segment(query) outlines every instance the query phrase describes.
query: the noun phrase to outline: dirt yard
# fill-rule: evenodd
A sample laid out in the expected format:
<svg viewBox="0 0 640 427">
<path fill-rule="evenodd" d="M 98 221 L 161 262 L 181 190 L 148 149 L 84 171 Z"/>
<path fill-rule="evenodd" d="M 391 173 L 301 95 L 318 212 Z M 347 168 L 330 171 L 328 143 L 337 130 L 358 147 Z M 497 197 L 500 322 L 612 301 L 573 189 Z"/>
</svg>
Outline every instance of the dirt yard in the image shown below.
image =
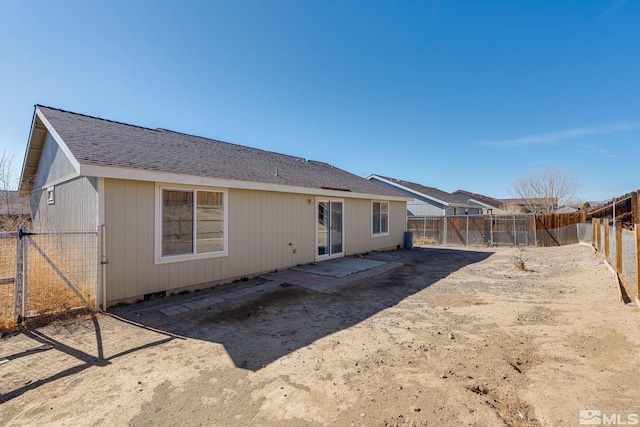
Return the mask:
<svg viewBox="0 0 640 427">
<path fill-rule="evenodd" d="M 427 248 L 371 254 L 367 258 L 405 263 L 387 274 L 351 283 L 323 293 L 294 286 L 279 286 L 271 292 L 174 317 L 163 316 L 158 308 L 211 292 L 205 291 L 117 308 L 115 314 L 175 335 L 152 331 L 103 314 L 67 325 L 58 324 L 3 338 L 0 342 L 0 380 L 0 424 L 10 426 L 56 425 L 91 426 L 114 425 L 293 426 L 341 425 L 390 426 L 572 426 L 580 424 L 580 410 L 600 410 L 618 414 L 618 421 L 631 420 L 640 410 L 640 309 L 620 303 L 615 278 L 590 247 L 574 245 L 557 248 L 529 248 L 522 253 L 512 248 L 461 249 Z M 514 258 L 524 256 L 526 271 L 516 269 Z M 251 286 L 250 281 L 226 286 Z"/>
</svg>

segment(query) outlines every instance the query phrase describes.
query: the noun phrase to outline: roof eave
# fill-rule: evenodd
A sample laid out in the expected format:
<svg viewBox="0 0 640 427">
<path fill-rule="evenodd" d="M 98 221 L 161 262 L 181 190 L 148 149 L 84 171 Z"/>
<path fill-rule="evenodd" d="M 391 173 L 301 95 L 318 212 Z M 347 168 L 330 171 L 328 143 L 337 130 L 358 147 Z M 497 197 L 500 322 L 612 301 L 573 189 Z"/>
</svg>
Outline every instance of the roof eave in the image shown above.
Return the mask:
<svg viewBox="0 0 640 427">
<path fill-rule="evenodd" d="M 185 185 L 241 189 L 258 190 L 332 197 L 367 199 L 391 201 L 411 201 L 409 197 L 335 190 L 252 181 L 200 176 L 158 171 L 153 171 L 140 169 L 86 164 L 81 164 L 80 171 L 80 176 L 88 176 L 117 179 L 124 179 L 151 182 L 160 182 Z"/>
<path fill-rule="evenodd" d="M 37 170 L 44 145 L 47 133 L 51 134 L 76 171 L 79 172 L 80 168 L 80 164 L 61 137 L 56 131 L 36 105 L 34 108 L 34 112 L 26 150 L 21 171 L 20 182 L 18 192 L 19 196 L 24 197 L 29 197 L 32 190 L 33 180 L 37 174 Z"/>
</svg>

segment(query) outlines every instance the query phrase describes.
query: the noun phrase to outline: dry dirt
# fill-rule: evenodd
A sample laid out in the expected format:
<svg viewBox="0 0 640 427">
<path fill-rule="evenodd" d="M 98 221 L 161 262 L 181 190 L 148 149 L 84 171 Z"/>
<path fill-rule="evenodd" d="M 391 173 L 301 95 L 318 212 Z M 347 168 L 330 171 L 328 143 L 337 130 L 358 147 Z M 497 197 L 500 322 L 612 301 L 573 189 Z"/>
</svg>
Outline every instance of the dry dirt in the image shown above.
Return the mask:
<svg viewBox="0 0 640 427">
<path fill-rule="evenodd" d="M 590 247 L 575 245 L 557 248 L 529 248 L 523 254 L 527 271 L 519 271 L 513 264 L 520 251 L 512 248 L 457 249 L 429 248 L 370 254 L 371 259 L 404 262 L 403 266 L 381 276 L 365 279 L 321 293 L 293 286 L 281 287 L 263 295 L 172 317 L 161 316 L 157 308 L 198 294 L 176 296 L 116 309 L 116 314 L 182 337 L 146 329 L 106 315 L 36 329 L 0 339 L 0 355 L 9 361 L 0 365 L 0 425 L 15 426 L 52 425 L 190 425 L 313 426 L 320 425 L 423 426 L 578 425 L 580 409 L 615 411 L 625 420 L 640 412 L 640 352 L 640 310 L 620 303 L 615 278 Z M 43 343 L 52 345 L 51 349 L 32 349 Z M 226 286 L 251 286 L 250 282 Z"/>
</svg>

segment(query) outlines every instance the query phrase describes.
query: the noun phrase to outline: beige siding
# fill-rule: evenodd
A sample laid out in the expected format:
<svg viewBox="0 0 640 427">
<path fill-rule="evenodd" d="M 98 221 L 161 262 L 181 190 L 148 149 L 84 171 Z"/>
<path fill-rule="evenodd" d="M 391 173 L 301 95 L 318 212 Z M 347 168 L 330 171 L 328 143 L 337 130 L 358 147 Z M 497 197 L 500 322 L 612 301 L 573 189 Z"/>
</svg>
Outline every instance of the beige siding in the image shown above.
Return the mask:
<svg viewBox="0 0 640 427">
<path fill-rule="evenodd" d="M 346 255 L 361 253 L 376 250 L 393 248 L 403 245 L 404 239 L 404 232 L 406 229 L 406 202 L 389 202 L 389 234 L 386 236 L 372 237 L 372 201 L 363 199 L 347 199 L 345 209 L 345 243 Z"/>
<path fill-rule="evenodd" d="M 210 282 L 222 282 L 315 261 L 316 204 L 315 196 L 261 191 L 229 189 L 226 209 L 228 213 L 228 256 L 155 265 L 154 260 L 155 222 L 155 184 L 147 182 L 105 179 L 105 209 L 107 248 L 107 298 L 109 302 L 140 297 L 145 294 L 161 291 L 174 292 L 182 288 Z M 405 203 L 390 203 L 390 236 L 371 238 L 371 200 L 345 199 L 345 231 L 346 253 L 351 254 L 392 247 L 402 244 L 406 221 Z"/>
</svg>

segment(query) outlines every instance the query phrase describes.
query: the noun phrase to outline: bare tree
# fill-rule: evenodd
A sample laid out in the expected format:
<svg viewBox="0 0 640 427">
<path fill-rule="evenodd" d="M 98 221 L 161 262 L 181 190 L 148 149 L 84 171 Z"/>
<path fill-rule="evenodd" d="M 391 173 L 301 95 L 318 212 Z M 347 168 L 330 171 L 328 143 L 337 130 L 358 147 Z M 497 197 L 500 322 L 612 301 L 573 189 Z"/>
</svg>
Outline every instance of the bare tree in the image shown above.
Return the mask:
<svg viewBox="0 0 640 427">
<path fill-rule="evenodd" d="M 519 198 L 526 209 L 530 212 L 544 214 L 552 214 L 559 206 L 563 206 L 575 199 L 580 187 L 579 181 L 571 171 L 557 168 L 549 168 L 542 171 L 533 171 L 530 175 L 520 178 L 513 183 L 513 196 Z"/>
<path fill-rule="evenodd" d="M 28 222 L 29 210 L 29 198 L 20 198 L 17 191 L 19 183 L 19 170 L 15 162 L 15 156 L 10 154 L 4 150 L 0 156 L 0 229 L 7 231 L 14 231 L 18 226 Z"/>
</svg>

